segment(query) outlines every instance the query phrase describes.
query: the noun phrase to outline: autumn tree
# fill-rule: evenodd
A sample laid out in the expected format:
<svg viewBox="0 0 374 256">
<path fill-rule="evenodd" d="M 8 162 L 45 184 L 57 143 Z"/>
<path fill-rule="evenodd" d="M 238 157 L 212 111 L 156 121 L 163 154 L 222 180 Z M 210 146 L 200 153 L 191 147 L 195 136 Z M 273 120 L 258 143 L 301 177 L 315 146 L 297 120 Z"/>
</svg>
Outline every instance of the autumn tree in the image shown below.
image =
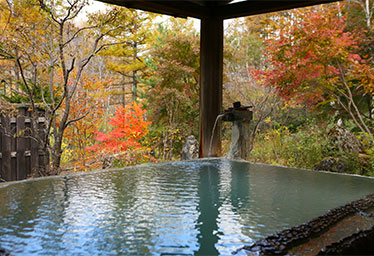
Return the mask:
<svg viewBox="0 0 374 256">
<path fill-rule="evenodd" d="M 146 75 L 147 68 L 144 59 L 144 54 L 149 48 L 149 42 L 152 35 L 151 30 L 153 25 L 152 21 L 157 14 L 154 14 L 122 7 L 112 7 L 111 13 L 116 16 L 116 19 L 107 24 L 108 28 L 115 26 L 121 26 L 121 28 L 110 34 L 112 40 L 118 42 L 125 41 L 126 43 L 114 46 L 101 51 L 100 55 L 105 57 L 106 68 L 114 73 L 118 78 L 115 82 L 118 86 L 115 88 L 122 88 L 116 94 L 120 95 L 123 108 L 126 104 L 126 100 L 127 88 L 130 87 L 131 98 L 132 102 L 137 100 L 139 92 L 138 83 L 138 77 Z M 106 14 L 96 14 L 91 15 L 90 20 L 104 19 Z"/>
<path fill-rule="evenodd" d="M 91 151 L 86 148 L 91 146 L 96 142 L 95 139 L 96 132 L 101 128 L 102 124 L 105 120 L 103 117 L 105 116 L 105 100 L 108 96 L 108 91 L 105 89 L 113 82 L 109 79 L 103 79 L 98 75 L 91 75 L 83 74 L 80 80 L 80 84 L 72 101 L 70 117 L 74 119 L 87 113 L 86 117 L 75 122 L 66 128 L 64 137 L 66 157 L 69 157 L 69 165 L 80 170 L 85 170 L 88 168 L 100 167 L 96 161 L 98 157 Z"/>
<path fill-rule="evenodd" d="M 75 117 L 71 117 L 72 103 L 80 84 L 81 77 L 90 61 L 103 49 L 107 46 L 122 43 L 120 42 L 106 42 L 108 35 L 121 26 L 105 29 L 104 24 L 115 17 L 108 15 L 108 20 L 104 20 L 100 23 L 82 27 L 74 26 L 74 20 L 87 4 L 86 0 L 60 1 L 28 0 L 26 1 L 2 1 L 1 12 L 2 35 L 0 39 L 0 56 L 14 67 L 13 71 L 3 72 L 2 76 L 9 89 L 16 93 L 25 96 L 32 112 L 35 113 L 39 104 L 46 110 L 45 138 L 34 137 L 49 153 L 51 160 L 49 175 L 59 171 L 61 159 L 63 137 L 66 129 L 73 123 L 82 119 L 88 115 L 89 111 Z M 33 118 L 33 128 L 37 127 L 36 118 Z M 36 97 L 38 90 L 41 95 L 41 100 Z M 22 86 L 25 90 L 19 90 Z"/>
<path fill-rule="evenodd" d="M 317 7 L 294 10 L 277 36 L 269 40 L 266 49 L 269 59 L 269 69 L 265 71 L 255 71 L 254 74 L 260 79 L 264 79 L 264 83 L 268 85 L 275 85 L 283 98 L 287 100 L 292 99 L 311 107 L 332 106 L 326 103 L 334 102 L 341 108 L 341 113 L 345 114 L 346 118 L 350 118 L 370 143 L 374 141 L 372 125 L 368 115 L 370 111 L 361 104 L 364 97 L 372 97 L 373 77 L 373 70 L 365 56 L 360 56 L 357 51 L 361 38 L 359 33 L 345 31 L 345 17 L 340 15 L 335 5 Z"/>
<path fill-rule="evenodd" d="M 158 35 L 150 53 L 150 57 L 147 61 L 148 67 L 152 70 L 150 76 L 145 78 L 143 82 L 147 84 L 149 88 L 145 91 L 145 96 L 148 103 L 148 118 L 152 121 L 151 132 L 150 136 L 157 148 L 160 157 L 167 159 L 172 159 L 174 155 L 180 153 L 183 139 L 192 133 L 196 136 L 198 132 L 198 111 L 199 91 L 198 87 L 199 79 L 199 38 L 196 32 L 194 32 L 192 22 L 171 18 L 169 22 L 166 26 L 160 25 L 157 31 Z"/>
<path fill-rule="evenodd" d="M 116 111 L 113 117 L 109 118 L 109 131 L 104 132 L 96 131 L 95 137 L 96 143 L 90 147 L 88 147 L 88 150 L 95 152 L 96 155 L 100 155 L 104 159 L 105 159 L 114 155 L 116 163 L 113 165 L 126 166 L 152 161 L 155 161 L 144 141 L 145 136 L 148 134 L 148 127 L 151 122 L 143 120 L 146 112 L 141 104 L 134 103 L 128 104 L 124 107 L 120 106 L 116 106 Z"/>
</svg>

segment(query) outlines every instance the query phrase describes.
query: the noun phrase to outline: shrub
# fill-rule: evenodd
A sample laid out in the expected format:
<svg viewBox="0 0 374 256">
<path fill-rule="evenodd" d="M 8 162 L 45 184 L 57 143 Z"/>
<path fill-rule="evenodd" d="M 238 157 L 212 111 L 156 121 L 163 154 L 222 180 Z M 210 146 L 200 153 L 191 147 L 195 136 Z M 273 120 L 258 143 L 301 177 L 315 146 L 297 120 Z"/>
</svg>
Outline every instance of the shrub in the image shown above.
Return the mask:
<svg viewBox="0 0 374 256">
<path fill-rule="evenodd" d="M 276 129 L 270 129 L 263 133 L 258 135 L 255 141 L 254 149 L 251 154 L 251 161 L 301 168 L 310 168 L 324 158 L 324 146 L 327 142 L 326 132 L 315 124 L 308 124 L 297 128 L 295 132 L 292 133 L 287 127 L 283 126 Z"/>
</svg>

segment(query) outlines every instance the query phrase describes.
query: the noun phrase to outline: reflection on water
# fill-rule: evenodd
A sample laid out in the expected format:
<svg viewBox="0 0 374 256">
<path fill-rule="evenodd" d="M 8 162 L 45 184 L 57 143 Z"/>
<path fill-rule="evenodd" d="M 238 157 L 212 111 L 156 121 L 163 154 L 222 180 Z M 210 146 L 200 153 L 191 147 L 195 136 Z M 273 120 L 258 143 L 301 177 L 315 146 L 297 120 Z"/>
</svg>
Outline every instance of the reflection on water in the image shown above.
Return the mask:
<svg viewBox="0 0 374 256">
<path fill-rule="evenodd" d="M 314 172 L 224 160 L 201 161 L 154 165 L 68 177 L 61 177 L 23 182 L 0 188 L 0 246 L 9 250 L 14 255 L 124 255 L 227 255 L 243 245 L 291 226 L 298 225 L 326 212 L 327 210 L 374 192 L 374 180 L 363 178 Z"/>
</svg>

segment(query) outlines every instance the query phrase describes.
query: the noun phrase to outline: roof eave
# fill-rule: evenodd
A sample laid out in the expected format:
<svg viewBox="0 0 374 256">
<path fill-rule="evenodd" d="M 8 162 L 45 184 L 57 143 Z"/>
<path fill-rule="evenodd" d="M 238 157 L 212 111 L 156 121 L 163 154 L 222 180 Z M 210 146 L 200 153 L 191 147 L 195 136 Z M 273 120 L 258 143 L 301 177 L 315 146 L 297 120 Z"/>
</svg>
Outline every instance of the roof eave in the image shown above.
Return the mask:
<svg viewBox="0 0 374 256">
<path fill-rule="evenodd" d="M 207 1 L 205 5 L 204 5 L 202 0 L 198 1 L 194 0 L 172 1 L 150 0 L 97 0 L 99 1 L 135 9 L 163 14 L 183 18 L 191 17 L 201 19 L 207 17 L 215 17 L 225 19 L 234 18 L 259 14 L 286 10 L 296 8 L 328 3 L 334 2 L 343 0 L 284 0 L 259 0 L 255 1 L 249 0 L 235 3 L 225 4 L 219 1 Z M 216 6 L 212 3 L 217 2 Z"/>
<path fill-rule="evenodd" d="M 261 14 L 280 11 L 316 5 L 329 3 L 343 0 L 322 0 L 314 1 L 316 0 L 304 1 L 272 1 L 266 0 L 268 1 L 246 1 L 230 4 L 226 6 L 222 7 L 218 7 L 214 10 L 215 14 L 213 15 L 220 17 L 224 19 L 228 19 L 241 17 Z M 257 5 L 253 3 L 258 3 Z"/>
</svg>

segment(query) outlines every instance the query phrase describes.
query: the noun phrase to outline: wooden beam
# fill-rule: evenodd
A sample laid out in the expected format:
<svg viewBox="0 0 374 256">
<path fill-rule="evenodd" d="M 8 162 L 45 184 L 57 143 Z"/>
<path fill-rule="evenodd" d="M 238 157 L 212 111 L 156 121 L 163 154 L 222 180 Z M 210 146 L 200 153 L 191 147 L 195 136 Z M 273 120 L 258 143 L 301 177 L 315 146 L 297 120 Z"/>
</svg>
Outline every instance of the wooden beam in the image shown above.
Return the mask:
<svg viewBox="0 0 374 256">
<path fill-rule="evenodd" d="M 152 0 L 98 0 L 98 1 L 141 10 L 159 13 L 183 18 L 192 17 L 201 19 L 205 17 L 219 17 L 225 19 L 247 16 L 278 11 L 326 3 L 334 2 L 343 0 L 261 0 L 249 0 L 233 3 L 228 0 L 182 0 L 178 1 Z"/>
<path fill-rule="evenodd" d="M 286 10 L 295 8 L 304 7 L 321 4 L 335 2 L 338 0 L 320 0 L 298 1 L 297 0 L 291 1 L 281 1 L 277 0 L 257 1 L 248 0 L 240 2 L 228 4 L 224 6 L 218 6 L 214 8 L 211 8 L 210 13 L 206 14 L 213 16 L 220 17 L 224 19 L 228 19 L 246 16 L 261 14 L 266 13 Z"/>
<path fill-rule="evenodd" d="M 192 2 L 188 1 L 159 1 L 155 0 L 151 1 L 141 0 L 99 0 L 99 1 L 107 3 L 126 7 L 136 9 L 168 15 L 181 18 L 186 18 L 188 17 L 201 18 L 207 15 L 204 14 L 205 10 L 204 7 L 197 3 Z"/>
<path fill-rule="evenodd" d="M 223 64 L 223 19 L 212 17 L 201 19 L 200 57 L 200 70 L 201 68 L 200 88 L 200 157 L 217 156 L 221 156 L 221 127 L 220 123 L 217 125 L 213 140 L 211 153 L 209 152 L 211 136 L 214 124 L 217 117 L 222 112 L 222 86 Z"/>
</svg>

